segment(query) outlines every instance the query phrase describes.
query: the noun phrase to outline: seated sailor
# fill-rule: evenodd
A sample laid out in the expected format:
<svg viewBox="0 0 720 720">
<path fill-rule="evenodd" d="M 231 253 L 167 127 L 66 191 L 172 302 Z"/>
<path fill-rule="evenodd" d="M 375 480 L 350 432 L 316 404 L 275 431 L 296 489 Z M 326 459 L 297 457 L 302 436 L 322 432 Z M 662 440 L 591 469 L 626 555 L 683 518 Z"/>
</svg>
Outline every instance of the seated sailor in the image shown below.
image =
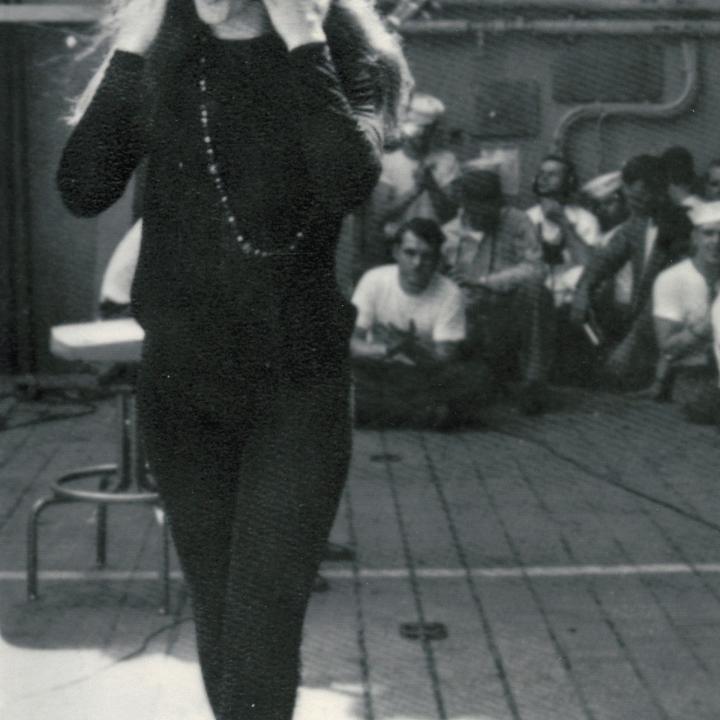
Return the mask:
<svg viewBox="0 0 720 720">
<path fill-rule="evenodd" d="M 475 409 L 486 404 L 490 389 L 487 377 L 475 364 L 467 366 L 460 360 L 461 343 L 466 339 L 465 310 L 461 291 L 454 281 L 438 273 L 444 236 L 438 224 L 431 219 L 415 218 L 403 224 L 396 233 L 393 251 L 395 263 L 371 269 L 360 280 L 352 298 L 358 312 L 351 348 L 354 363 L 356 390 L 356 419 L 360 424 L 405 425 L 444 428 L 465 423 Z"/>
</svg>

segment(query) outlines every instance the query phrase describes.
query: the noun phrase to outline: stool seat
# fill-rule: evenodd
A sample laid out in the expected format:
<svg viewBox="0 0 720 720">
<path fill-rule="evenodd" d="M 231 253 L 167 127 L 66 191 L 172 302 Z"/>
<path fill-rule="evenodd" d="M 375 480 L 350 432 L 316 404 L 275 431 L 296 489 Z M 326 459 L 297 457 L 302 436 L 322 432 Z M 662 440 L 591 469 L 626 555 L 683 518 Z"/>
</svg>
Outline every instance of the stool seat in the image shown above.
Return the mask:
<svg viewBox="0 0 720 720">
<path fill-rule="evenodd" d="M 130 363 L 140 362 L 144 332 L 140 325 L 132 318 L 119 319 L 60 325 L 52 328 L 50 335 L 50 349 L 53 355 L 59 358 L 72 361 L 93 362 Z"/>
</svg>

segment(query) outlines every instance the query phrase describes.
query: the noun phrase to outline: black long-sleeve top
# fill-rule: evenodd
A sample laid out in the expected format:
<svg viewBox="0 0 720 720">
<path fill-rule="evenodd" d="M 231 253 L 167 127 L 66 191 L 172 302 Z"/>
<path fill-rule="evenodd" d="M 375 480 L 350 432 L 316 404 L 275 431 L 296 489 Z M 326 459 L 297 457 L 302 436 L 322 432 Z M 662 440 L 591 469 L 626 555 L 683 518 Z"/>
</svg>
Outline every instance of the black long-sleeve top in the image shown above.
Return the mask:
<svg viewBox="0 0 720 720">
<path fill-rule="evenodd" d="M 380 173 L 382 134 L 370 67 L 342 81 L 326 44 L 304 45 L 288 53 L 280 37 L 270 34 L 250 40 L 224 41 L 209 36 L 184 58 L 172 87 L 162 89 L 152 118 L 148 117 L 150 104 L 142 91 L 144 58 L 117 50 L 93 101 L 68 140 L 59 168 L 58 185 L 67 207 L 78 215 L 93 216 L 117 201 L 136 167 L 146 155 L 148 161 L 142 206 L 144 230 L 140 257 L 133 287 L 133 311 L 146 331 L 179 325 L 201 340 L 203 332 L 228 334 L 228 347 L 262 360 L 284 358 L 284 362 L 313 371 L 329 370 L 345 351 L 355 313 L 335 288 L 334 253 L 342 217 L 369 195 Z M 300 249 L 291 255 L 251 258 L 242 253 L 229 229 L 209 167 L 203 128 L 200 121 L 199 56 L 204 55 L 210 132 L 238 230 L 256 246 L 270 250 L 285 248 L 301 231 Z"/>
</svg>

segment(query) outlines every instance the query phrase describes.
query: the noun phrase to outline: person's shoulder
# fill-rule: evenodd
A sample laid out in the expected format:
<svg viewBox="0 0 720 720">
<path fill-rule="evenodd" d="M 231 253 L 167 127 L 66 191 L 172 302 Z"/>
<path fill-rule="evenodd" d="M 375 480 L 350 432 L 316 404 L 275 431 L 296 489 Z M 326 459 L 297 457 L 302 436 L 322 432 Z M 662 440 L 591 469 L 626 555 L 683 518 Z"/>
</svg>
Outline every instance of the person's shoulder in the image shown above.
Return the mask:
<svg viewBox="0 0 720 720">
<path fill-rule="evenodd" d="M 457 283 L 450 278 L 440 273 L 436 273 L 433 281 L 431 293 L 439 307 L 449 308 L 459 308 L 463 306 L 464 302 L 462 290 Z"/>
<path fill-rule="evenodd" d="M 438 289 L 443 295 L 452 296 L 459 295 L 457 296 L 462 296 L 462 290 L 456 282 L 447 276 L 440 273 L 436 273 L 435 278 L 436 285 Z"/>
<path fill-rule="evenodd" d="M 368 286 L 384 286 L 392 284 L 397 279 L 397 264 L 391 263 L 374 267 L 366 271 L 362 276 L 359 283 Z"/>
<path fill-rule="evenodd" d="M 597 218 L 595 214 L 587 208 L 577 204 L 573 203 L 568 205 L 566 209 L 574 218 L 576 222 L 581 222 L 585 224 L 597 224 Z"/>
<path fill-rule="evenodd" d="M 690 258 L 686 258 L 668 267 L 658 274 L 655 284 L 657 288 L 662 289 L 681 288 L 694 279 L 696 274 L 699 275 Z"/>
<path fill-rule="evenodd" d="M 384 302 L 388 292 L 392 293 L 393 288 L 397 285 L 397 272 L 395 263 L 375 267 L 368 270 L 361 276 L 354 289 L 352 297 L 353 303 L 360 309 L 368 308 Z"/>
</svg>

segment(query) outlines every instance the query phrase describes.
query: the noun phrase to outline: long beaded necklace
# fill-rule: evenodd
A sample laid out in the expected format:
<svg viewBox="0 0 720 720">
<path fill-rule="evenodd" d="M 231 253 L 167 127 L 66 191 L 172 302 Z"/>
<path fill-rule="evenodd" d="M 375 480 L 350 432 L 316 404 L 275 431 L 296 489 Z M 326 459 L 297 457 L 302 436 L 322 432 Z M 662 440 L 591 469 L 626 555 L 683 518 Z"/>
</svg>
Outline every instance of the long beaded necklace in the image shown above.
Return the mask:
<svg viewBox="0 0 720 720">
<path fill-rule="evenodd" d="M 207 102 L 207 82 L 205 74 L 206 58 L 202 53 L 199 59 L 200 65 L 200 71 L 198 79 L 198 86 L 200 93 L 200 121 L 203 133 L 203 138 L 207 160 L 207 170 L 217 191 L 225 222 L 241 251 L 248 256 L 264 258 L 294 254 L 298 249 L 300 241 L 304 238 L 303 231 L 298 231 L 286 249 L 269 251 L 258 247 L 248 238 L 240 232 L 237 221 L 237 217 L 230 204 L 229 194 L 217 160 L 217 155 L 211 133 L 208 107 Z"/>
</svg>

